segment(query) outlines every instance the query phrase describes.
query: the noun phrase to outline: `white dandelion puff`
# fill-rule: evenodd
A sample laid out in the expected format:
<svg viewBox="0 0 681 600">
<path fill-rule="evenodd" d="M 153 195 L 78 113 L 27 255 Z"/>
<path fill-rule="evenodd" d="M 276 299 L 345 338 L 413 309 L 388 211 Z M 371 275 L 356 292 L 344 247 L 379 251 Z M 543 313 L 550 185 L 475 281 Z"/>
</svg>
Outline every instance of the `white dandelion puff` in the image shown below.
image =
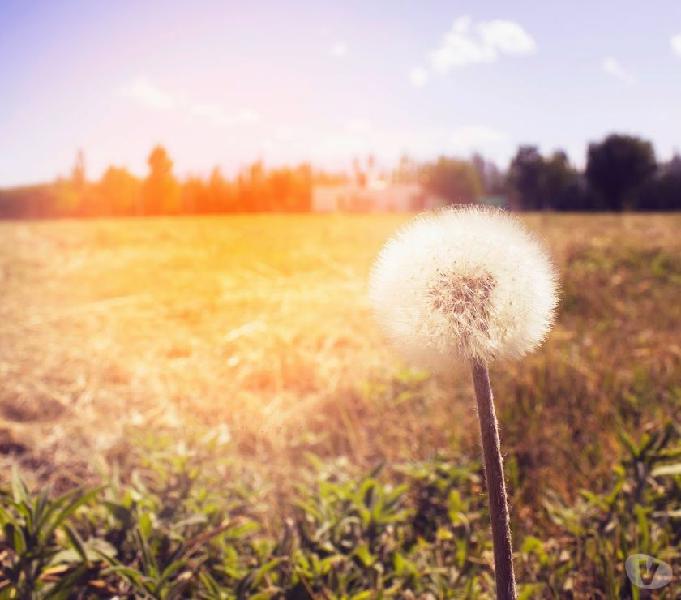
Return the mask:
<svg viewBox="0 0 681 600">
<path fill-rule="evenodd" d="M 532 350 L 544 339 L 554 319 L 557 285 L 553 267 L 541 246 L 516 218 L 496 209 L 458 208 L 421 216 L 403 228 L 383 248 L 372 271 L 370 287 L 370 297 L 378 320 L 389 337 L 410 362 L 434 371 L 448 370 L 457 356 L 489 362 L 495 359 L 519 357 Z"/>
<path fill-rule="evenodd" d="M 517 594 L 513 569 L 509 513 L 498 427 L 487 365 L 490 361 L 500 358 L 517 358 L 532 350 L 544 339 L 552 324 L 556 307 L 557 283 L 554 268 L 538 242 L 516 219 L 498 210 L 471 208 L 459 208 L 419 217 L 400 231 L 383 248 L 371 274 L 370 295 L 378 319 L 390 337 L 412 363 L 437 371 L 447 370 L 459 356 L 470 360 L 477 403 L 493 540 L 497 600 L 516 600 Z"/>
</svg>

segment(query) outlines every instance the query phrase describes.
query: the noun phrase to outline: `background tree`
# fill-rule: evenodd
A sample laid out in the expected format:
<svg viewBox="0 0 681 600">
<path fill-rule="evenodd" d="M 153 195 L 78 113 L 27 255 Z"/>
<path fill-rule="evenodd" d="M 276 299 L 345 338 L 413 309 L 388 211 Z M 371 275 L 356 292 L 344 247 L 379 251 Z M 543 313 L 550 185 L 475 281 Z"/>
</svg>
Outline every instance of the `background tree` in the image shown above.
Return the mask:
<svg viewBox="0 0 681 600">
<path fill-rule="evenodd" d="M 91 200 L 91 191 L 86 178 L 85 161 L 85 157 L 82 150 L 78 150 L 74 165 L 68 178 L 59 178 L 53 183 L 52 188 L 54 196 L 54 216 L 91 216 L 95 204 Z"/>
<path fill-rule="evenodd" d="M 667 163 L 660 166 L 654 176 L 643 189 L 640 195 L 639 200 L 635 208 L 639 210 L 650 211 L 664 211 L 681 210 L 681 156 L 676 155 Z"/>
<path fill-rule="evenodd" d="M 535 146 L 520 146 L 510 165 L 507 178 L 513 207 L 520 210 L 581 210 L 590 210 L 593 200 L 583 176 L 570 162 L 566 152 L 557 149 L 549 157 L 544 157 Z"/>
<path fill-rule="evenodd" d="M 245 171 L 241 173 L 238 179 L 238 186 L 239 210 L 249 212 L 261 212 L 267 210 L 269 206 L 270 199 L 266 189 L 267 185 L 264 166 L 261 160 L 250 165 Z"/>
<path fill-rule="evenodd" d="M 86 175 L 85 156 L 83 150 L 79 149 L 76 155 L 76 159 L 71 174 L 71 183 L 75 189 L 80 190 L 84 188 L 86 184 Z"/>
<path fill-rule="evenodd" d="M 293 180 L 293 186 L 295 198 L 293 205 L 294 210 L 300 212 L 308 212 L 312 210 L 312 169 L 310 163 L 302 163 L 290 172 Z"/>
<path fill-rule="evenodd" d="M 419 167 L 418 163 L 406 154 L 401 155 L 397 166 L 393 170 L 391 177 L 395 183 L 408 184 L 419 182 Z"/>
<path fill-rule="evenodd" d="M 138 213 L 141 191 L 141 184 L 139 180 L 124 168 L 111 166 L 104 173 L 97 186 L 96 193 L 98 214 L 113 215 L 130 215 Z"/>
<path fill-rule="evenodd" d="M 180 187 L 172 172 L 173 164 L 165 148 L 159 145 L 153 148 L 148 158 L 149 174 L 144 183 L 143 194 L 145 214 L 179 214 L 181 205 L 181 198 Z"/>
<path fill-rule="evenodd" d="M 426 164 L 422 170 L 422 179 L 427 190 L 451 204 L 460 204 L 473 203 L 479 200 L 483 192 L 483 186 L 477 171 L 469 162 L 442 156 L 434 163 Z"/>
<path fill-rule="evenodd" d="M 632 208 L 638 203 L 638 194 L 644 185 L 653 175 L 656 169 L 656 157 L 651 143 L 638 137 L 627 135 L 613 134 L 608 136 L 601 142 L 589 144 L 585 175 L 589 184 L 597 195 L 598 201 L 597 208 L 619 211 Z"/>
<path fill-rule="evenodd" d="M 481 154 L 475 153 L 471 158 L 471 164 L 476 171 L 484 189 L 484 193 L 489 196 L 503 196 L 506 192 L 506 184 L 504 174 L 493 161 L 485 159 Z"/>
<path fill-rule="evenodd" d="M 84 153 L 79 151 L 73 168 L 68 175 L 50 183 L 0 190 L 0 218 L 73 217 L 104 215 L 161 214 L 207 214 L 273 211 L 306 212 L 312 210 L 313 186 L 364 184 L 375 177 L 397 184 L 422 184 L 425 190 L 450 203 L 477 202 L 482 195 L 509 198 L 510 209 L 531 210 L 585 211 L 590 210 L 629 210 L 658 211 L 681 210 L 681 155 L 658 165 L 651 143 L 634 136 L 613 134 L 589 146 L 586 172 L 576 169 L 562 149 L 545 156 L 533 145 L 520 145 L 505 174 L 493 162 L 476 153 L 468 161 L 444 156 L 433 162 L 422 164 L 404 155 L 392 172 L 377 167 L 374 156 L 354 160 L 351 168 L 344 172 L 329 172 L 313 168 L 308 164 L 290 167 L 267 168 L 261 160 L 244 168 L 233 178 L 228 178 L 216 167 L 207 178 L 191 176 L 179 183 L 173 174 L 173 163 L 162 145 L 155 147 L 148 157 L 149 173 L 143 183 L 125 169 L 109 166 L 98 183 L 87 182 Z"/>
<path fill-rule="evenodd" d="M 544 180 L 545 176 L 544 167 L 544 160 L 537 147 L 529 145 L 521 145 L 518 149 L 510 164 L 507 176 L 508 187 L 511 193 L 511 206 L 516 209 L 533 210 L 541 210 L 548 207 L 545 192 Z"/>
<path fill-rule="evenodd" d="M 206 182 L 198 176 L 190 176 L 183 182 L 181 187 L 182 209 L 184 213 L 191 214 L 203 214 L 207 212 L 208 198 L 208 192 Z"/>
<path fill-rule="evenodd" d="M 353 178 L 356 184 L 361 187 L 365 187 L 367 183 L 368 177 L 366 169 L 363 169 L 359 158 L 355 157 L 353 160 L 353 168 L 352 166 L 353 174 Z"/>
<path fill-rule="evenodd" d="M 207 186 L 207 212 L 215 213 L 226 212 L 233 212 L 236 207 L 234 192 L 229 182 L 223 175 L 219 167 L 215 167 L 212 171 Z"/>
<path fill-rule="evenodd" d="M 581 211 L 589 209 L 591 201 L 585 181 L 577 169 L 571 164 L 567 155 L 563 150 L 556 150 L 551 156 L 543 159 L 542 192 L 545 198 L 543 206 L 554 210 L 564 211 L 577 210 Z"/>
</svg>

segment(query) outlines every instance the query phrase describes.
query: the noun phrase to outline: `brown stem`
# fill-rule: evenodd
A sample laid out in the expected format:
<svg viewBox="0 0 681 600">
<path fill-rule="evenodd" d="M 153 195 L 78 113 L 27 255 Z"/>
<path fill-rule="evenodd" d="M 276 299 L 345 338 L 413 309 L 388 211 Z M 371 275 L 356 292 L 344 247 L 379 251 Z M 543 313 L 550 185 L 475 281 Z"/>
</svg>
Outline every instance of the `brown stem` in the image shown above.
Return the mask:
<svg viewBox="0 0 681 600">
<path fill-rule="evenodd" d="M 507 495 L 504 481 L 503 466 L 497 422 L 487 366 L 480 361 L 473 361 L 472 367 L 474 388 L 476 394 L 482 446 L 489 503 L 494 552 L 496 591 L 497 600 L 516 600 L 517 596 L 512 560 L 512 552 Z"/>
</svg>

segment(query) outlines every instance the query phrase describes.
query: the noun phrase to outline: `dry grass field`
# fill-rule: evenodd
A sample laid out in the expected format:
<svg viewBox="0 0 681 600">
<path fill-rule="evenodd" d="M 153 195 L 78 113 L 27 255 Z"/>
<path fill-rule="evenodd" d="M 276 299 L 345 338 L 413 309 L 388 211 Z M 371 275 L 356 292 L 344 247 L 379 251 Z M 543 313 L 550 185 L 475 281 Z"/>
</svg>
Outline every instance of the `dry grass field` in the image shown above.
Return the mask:
<svg viewBox="0 0 681 600">
<path fill-rule="evenodd" d="M 279 598 L 491 598 L 494 594 L 492 557 L 470 377 L 465 365 L 454 364 L 445 381 L 403 366 L 376 327 L 366 297 L 367 276 L 380 245 L 408 216 L 271 216 L 0 223 L 0 526 L 0 598 L 34 597 Z M 544 239 L 559 268 L 562 289 L 558 322 L 542 349 L 518 364 L 497 364 L 493 370 L 510 493 L 516 566 L 522 598 L 571 599 L 644 598 L 625 573 L 625 558 L 638 552 L 667 562 L 676 578 L 655 597 L 674 599 L 681 595 L 678 504 L 681 493 L 681 302 L 681 217 L 674 215 L 522 215 L 523 220 Z M 32 493 L 25 491 L 11 464 L 18 463 Z"/>
<path fill-rule="evenodd" d="M 311 215 L 1 223 L 0 228 L 0 443 L 5 463 L 18 459 L 40 476 L 67 482 L 87 479 L 96 474 L 99 458 L 124 458 L 131 431 L 172 431 L 179 441 L 191 430 L 215 429 L 231 441 L 226 445 L 243 466 L 282 487 L 309 451 L 324 457 L 343 457 L 359 467 L 476 449 L 476 428 L 467 369 L 452 364 L 452 378 L 461 392 L 453 397 L 440 382 L 404 368 L 376 328 L 366 298 L 367 275 L 381 243 L 409 216 L 315 216 Z M 521 365 L 499 365 L 494 372 L 505 443 L 528 499 L 547 484 L 569 495 L 574 486 L 607 473 L 618 446 L 619 428 L 635 436 L 651 426 L 679 416 L 681 240 L 679 216 L 528 215 L 522 219 L 545 240 L 559 268 L 563 288 L 559 321 L 545 347 Z"/>
</svg>

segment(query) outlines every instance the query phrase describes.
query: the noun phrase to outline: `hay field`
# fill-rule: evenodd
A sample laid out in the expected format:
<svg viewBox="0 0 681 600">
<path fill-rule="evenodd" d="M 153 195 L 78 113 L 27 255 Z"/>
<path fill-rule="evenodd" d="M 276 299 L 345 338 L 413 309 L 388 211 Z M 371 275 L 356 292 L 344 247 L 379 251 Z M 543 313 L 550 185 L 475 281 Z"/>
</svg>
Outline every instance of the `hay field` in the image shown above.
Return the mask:
<svg viewBox="0 0 681 600">
<path fill-rule="evenodd" d="M 131 431 L 173 431 L 179 440 L 191 430 L 216 429 L 230 439 L 230 450 L 244 466 L 282 484 L 309 453 L 342 458 L 363 468 L 383 460 L 392 461 L 475 449 L 476 431 L 467 370 L 453 364 L 452 379 L 458 392 L 402 366 L 375 326 L 365 294 L 370 265 L 382 243 L 409 216 L 268 216 L 263 216 L 0 223 L 0 448 L 4 463 L 18 459 L 40 476 L 79 482 L 95 475 L 99 458 L 124 457 Z M 617 427 L 634 434 L 679 415 L 681 241 L 679 216 L 523 215 L 523 220 L 545 240 L 560 269 L 563 294 L 559 323 L 545 347 L 523 364 L 495 368 L 505 446 L 514 459 L 529 498 L 551 478 L 553 487 L 569 493 L 573 486 L 607 471 L 617 450 Z"/>
</svg>

